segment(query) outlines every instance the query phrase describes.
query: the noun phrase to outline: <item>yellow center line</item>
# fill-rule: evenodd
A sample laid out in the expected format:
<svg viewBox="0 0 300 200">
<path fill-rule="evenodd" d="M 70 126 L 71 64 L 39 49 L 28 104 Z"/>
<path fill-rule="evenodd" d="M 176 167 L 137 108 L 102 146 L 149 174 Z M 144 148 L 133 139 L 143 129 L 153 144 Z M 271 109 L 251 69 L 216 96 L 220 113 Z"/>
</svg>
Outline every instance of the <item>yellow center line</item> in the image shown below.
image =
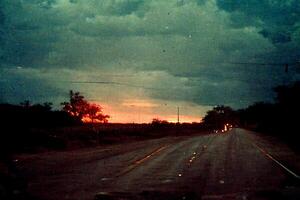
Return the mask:
<svg viewBox="0 0 300 200">
<path fill-rule="evenodd" d="M 153 156 L 157 154 L 165 149 L 171 145 L 165 145 L 155 150 L 149 154 L 142 158 L 137 160 L 134 162 L 124 170 L 117 175 L 117 177 L 121 176 L 128 173 L 129 172 L 136 168 L 136 167 L 152 157 Z"/>
</svg>

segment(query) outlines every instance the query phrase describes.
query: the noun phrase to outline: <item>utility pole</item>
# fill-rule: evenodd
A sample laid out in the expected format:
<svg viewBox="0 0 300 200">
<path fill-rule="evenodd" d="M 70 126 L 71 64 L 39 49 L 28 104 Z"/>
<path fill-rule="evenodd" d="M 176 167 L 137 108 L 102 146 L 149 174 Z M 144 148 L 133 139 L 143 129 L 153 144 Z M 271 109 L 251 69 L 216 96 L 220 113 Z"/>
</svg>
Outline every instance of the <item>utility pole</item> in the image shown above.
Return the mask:
<svg viewBox="0 0 300 200">
<path fill-rule="evenodd" d="M 288 70 L 289 64 L 285 64 L 285 73 L 288 73 Z"/>
<path fill-rule="evenodd" d="M 177 122 L 179 125 L 180 120 L 179 115 L 179 105 L 177 108 Z"/>
</svg>

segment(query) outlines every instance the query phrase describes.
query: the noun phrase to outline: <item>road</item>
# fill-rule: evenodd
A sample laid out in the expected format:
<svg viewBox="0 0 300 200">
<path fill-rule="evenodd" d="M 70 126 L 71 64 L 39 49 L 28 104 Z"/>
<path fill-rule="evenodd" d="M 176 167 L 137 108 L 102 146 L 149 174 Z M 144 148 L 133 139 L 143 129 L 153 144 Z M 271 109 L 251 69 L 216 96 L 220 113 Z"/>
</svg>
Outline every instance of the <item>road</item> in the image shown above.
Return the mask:
<svg viewBox="0 0 300 200">
<path fill-rule="evenodd" d="M 29 191 L 39 199 L 142 199 L 240 199 L 244 200 L 253 199 L 300 199 L 299 180 L 297 173 L 284 165 L 280 165 L 280 159 L 272 160 L 272 155 L 267 152 L 258 137 L 254 137 L 251 132 L 240 129 L 233 129 L 225 133 L 186 137 L 174 137 L 150 140 L 127 144 L 119 145 L 110 148 L 85 151 L 47 154 L 20 158 L 20 168 L 29 180 Z"/>
</svg>

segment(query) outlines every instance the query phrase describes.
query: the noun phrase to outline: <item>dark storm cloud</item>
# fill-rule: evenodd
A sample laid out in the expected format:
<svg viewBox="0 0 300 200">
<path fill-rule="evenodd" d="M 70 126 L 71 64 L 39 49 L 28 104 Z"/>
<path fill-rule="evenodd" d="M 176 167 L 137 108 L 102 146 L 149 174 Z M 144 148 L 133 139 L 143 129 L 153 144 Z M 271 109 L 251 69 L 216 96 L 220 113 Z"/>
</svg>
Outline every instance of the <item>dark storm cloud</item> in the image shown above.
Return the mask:
<svg viewBox="0 0 300 200">
<path fill-rule="evenodd" d="M 244 106 L 256 100 L 268 100 L 272 98 L 270 91 L 273 86 L 281 84 L 284 77 L 283 67 L 251 65 L 238 65 L 233 63 L 245 62 L 252 63 L 293 63 L 300 59 L 300 43 L 299 4 L 297 0 L 280 1 L 260 0 L 239 1 L 213 0 L 65 0 L 1 0 L 0 5 L 0 63 L 2 67 L 19 73 L 2 74 L 11 85 L 23 76 L 27 87 L 33 87 L 42 76 L 48 84 L 41 84 L 40 90 L 51 91 L 67 91 L 76 86 L 61 84 L 67 81 L 92 81 L 112 81 L 144 86 L 140 88 L 162 88 L 162 90 L 147 90 L 142 93 L 150 98 L 172 101 L 189 101 L 200 105 L 229 104 L 235 106 Z M 98 85 L 76 85 L 78 90 L 87 91 L 90 96 L 97 94 L 110 96 L 114 85 L 101 93 Z M 17 95 L 21 99 L 25 98 L 20 87 L 13 91 L 6 88 L 10 85 L 2 81 L 0 93 L 8 100 Z M 116 89 L 115 98 L 128 98 L 128 93 L 135 95 L 141 91 L 129 92 L 130 88 Z M 119 78 L 107 76 L 95 78 L 95 74 L 124 74 L 135 73 L 139 76 L 126 76 Z M 44 76 L 42 71 L 51 69 L 49 75 Z M 290 80 L 297 80 L 297 75 L 291 75 Z M 19 72 L 16 67 L 23 67 Z M 66 76 L 57 76 L 62 73 Z M 36 89 L 33 93 L 39 93 Z M 62 71 L 67 69 L 68 73 Z"/>
<path fill-rule="evenodd" d="M 233 26 L 239 27 L 254 26 L 261 28 L 260 34 L 269 39 L 276 45 L 278 45 L 278 51 L 289 51 L 289 55 L 282 55 L 281 60 L 295 61 L 295 59 L 299 58 L 299 51 L 300 47 L 299 43 L 300 13 L 300 2 L 297 0 L 288 0 L 284 1 L 280 0 L 243 0 L 239 1 L 221 0 L 217 0 L 217 5 L 222 9 L 231 13 L 231 18 Z"/>
<path fill-rule="evenodd" d="M 298 0 L 284 0 L 286 1 L 278 0 L 242 0 L 238 1 L 222 0 L 217 0 L 217 5 L 221 8 L 225 10 L 230 12 L 234 12 L 246 15 L 250 19 L 252 18 L 256 20 L 261 20 L 267 27 L 272 25 L 278 27 L 283 26 L 287 27 L 292 26 L 299 22 L 300 12 L 300 5 Z M 232 18 L 234 22 L 240 25 L 246 25 L 242 18 Z"/>
<path fill-rule="evenodd" d="M 254 26 L 260 29 L 259 33 L 264 37 L 269 39 L 275 45 L 276 49 L 275 51 L 269 52 L 259 57 L 266 60 L 273 60 L 274 62 L 287 63 L 294 63 L 298 61 L 300 56 L 300 43 L 299 39 L 300 27 L 300 4 L 299 0 L 289 0 L 285 1 L 277 0 L 245 0 L 241 1 L 219 0 L 217 2 L 218 7 L 230 13 L 232 25 L 236 27 L 241 27 Z"/>
<path fill-rule="evenodd" d="M 5 38 L 7 44 L 4 48 L 4 61 L 10 64 L 33 67 L 58 66 L 73 67 L 87 65 L 105 65 L 113 63 L 117 60 L 143 63 L 141 68 L 154 69 L 156 65 L 159 69 L 174 71 L 174 62 L 181 66 L 175 66 L 175 70 L 181 71 L 187 65 L 198 65 L 204 62 L 208 63 L 221 61 L 228 57 L 239 57 L 243 55 L 251 56 L 258 53 L 252 43 L 254 39 L 266 47 L 267 43 L 258 37 L 255 29 L 232 29 L 228 27 L 229 21 L 224 13 L 217 12 L 215 4 L 203 1 L 182 1 L 182 4 L 178 4 L 179 1 L 139 1 L 135 0 L 129 1 L 120 0 L 116 1 L 69 1 L 65 0 L 49 1 L 23 1 L 13 0 L 11 1 L 4 1 L 3 6 L 5 21 L 4 28 L 6 33 Z M 152 64 L 146 64 L 153 62 L 154 58 L 159 59 Z M 172 63 L 174 57 L 179 58 Z"/>
<path fill-rule="evenodd" d="M 21 69 L 23 68 L 19 67 L 15 69 L 9 68 L 11 69 L 0 69 L 0 80 L 1 102 L 19 104 L 21 101 L 28 100 L 32 103 L 37 103 L 53 101 L 59 100 L 62 101 L 66 96 L 64 91 L 57 87 L 52 83 L 47 80 L 44 80 L 41 76 L 36 76 L 36 72 L 31 70 Z"/>
<path fill-rule="evenodd" d="M 151 91 L 153 96 L 166 100 L 171 98 L 183 101 L 183 100 L 201 103 L 201 105 L 214 106 L 220 104 L 220 103 L 232 106 L 238 108 L 246 106 L 256 101 L 272 101 L 275 95 L 273 91 L 274 84 L 285 84 L 291 81 L 291 75 L 283 75 L 282 66 L 275 66 L 272 70 L 267 66 L 261 66 L 246 68 L 242 66 L 223 65 L 222 67 L 211 67 L 209 69 L 200 70 L 192 76 L 188 74 L 186 79 L 174 87 L 167 87 L 170 89 L 163 92 Z M 294 69 L 291 73 L 295 73 Z M 181 75 L 178 77 L 182 77 L 182 73 Z"/>
</svg>

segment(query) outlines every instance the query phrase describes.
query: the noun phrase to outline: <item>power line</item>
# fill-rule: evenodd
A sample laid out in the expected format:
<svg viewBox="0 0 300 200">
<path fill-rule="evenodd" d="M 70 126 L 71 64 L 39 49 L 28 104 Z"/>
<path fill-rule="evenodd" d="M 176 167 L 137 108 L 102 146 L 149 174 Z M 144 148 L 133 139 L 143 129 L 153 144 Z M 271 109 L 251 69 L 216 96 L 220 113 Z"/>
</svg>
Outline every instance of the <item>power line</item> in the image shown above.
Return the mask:
<svg viewBox="0 0 300 200">
<path fill-rule="evenodd" d="M 244 62 L 231 62 L 227 64 L 242 65 L 254 65 L 269 66 L 283 66 L 284 68 L 285 73 L 288 73 L 289 67 L 290 66 L 295 66 L 300 65 L 300 61 L 295 61 L 297 62 L 287 63 L 256 63 L 248 62 L 250 63 Z"/>
<path fill-rule="evenodd" d="M 287 64 L 291 65 L 291 63 L 254 63 L 250 62 L 252 63 L 248 62 L 250 63 L 244 62 L 230 62 L 226 64 L 242 65 L 255 65 L 270 66 L 283 66 Z"/>
<path fill-rule="evenodd" d="M 116 85 L 132 87 L 136 88 L 140 88 L 152 90 L 167 90 L 167 88 L 159 88 L 147 87 L 142 85 L 138 85 L 126 83 L 117 82 L 109 81 L 68 81 L 68 83 L 83 84 L 97 84 L 112 85 Z"/>
<path fill-rule="evenodd" d="M 149 87 L 141 85 L 137 85 L 133 84 L 120 82 L 110 81 L 65 81 L 69 83 L 82 84 L 95 84 L 114 85 L 125 86 L 137 88 L 141 88 L 151 90 L 158 90 L 162 91 L 162 90 L 166 91 L 171 89 L 169 88 L 161 88 Z M 242 65 L 251 65 L 270 66 L 283 66 L 284 68 L 285 73 L 288 73 L 290 65 L 291 66 L 295 66 L 299 65 L 300 67 L 300 61 L 295 61 L 297 62 L 283 63 L 271 63 L 253 62 L 221 62 L 220 64 Z M 208 65 L 210 63 L 204 63 Z M 213 63 L 216 64 L 218 63 Z"/>
</svg>

